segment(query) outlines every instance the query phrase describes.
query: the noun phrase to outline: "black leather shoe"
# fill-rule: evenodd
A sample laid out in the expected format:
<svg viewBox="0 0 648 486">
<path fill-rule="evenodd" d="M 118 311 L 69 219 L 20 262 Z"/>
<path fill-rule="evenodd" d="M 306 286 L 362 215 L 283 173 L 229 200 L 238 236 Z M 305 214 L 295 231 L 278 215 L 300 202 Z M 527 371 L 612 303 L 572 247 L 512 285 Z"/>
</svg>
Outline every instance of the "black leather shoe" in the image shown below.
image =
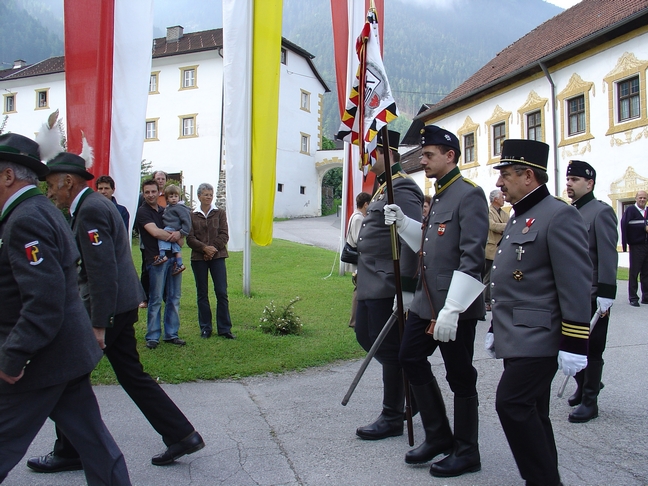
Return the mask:
<svg viewBox="0 0 648 486">
<path fill-rule="evenodd" d="M 631 301 L 630 304 L 631 306 L 636 307 L 640 307 L 640 305 L 638 301 Z"/>
<path fill-rule="evenodd" d="M 53 473 L 65 471 L 82 470 L 82 463 L 80 458 L 65 458 L 55 455 L 51 452 L 44 456 L 33 457 L 27 460 L 27 466 L 35 472 L 44 473 Z"/>
<path fill-rule="evenodd" d="M 211 337 L 212 332 L 208 330 L 204 330 L 202 331 L 201 332 L 201 338 L 206 339 Z"/>
<path fill-rule="evenodd" d="M 156 349 L 158 345 L 158 342 L 156 341 L 147 341 L 146 343 L 146 347 L 150 349 Z"/>
<path fill-rule="evenodd" d="M 183 346 L 187 343 L 185 341 L 179 338 L 173 338 L 175 339 L 165 340 L 166 343 L 173 344 L 179 346 Z"/>
<path fill-rule="evenodd" d="M 220 337 L 223 337 L 227 339 L 235 339 L 236 337 L 235 335 L 230 332 L 226 332 L 228 333 L 219 334 Z"/>
<path fill-rule="evenodd" d="M 198 432 L 194 430 L 191 434 L 180 441 L 171 445 L 161 454 L 154 456 L 151 461 L 153 465 L 157 465 L 159 466 L 171 464 L 177 459 L 185 455 L 191 454 L 203 448 L 205 444 L 202 438 Z"/>
</svg>

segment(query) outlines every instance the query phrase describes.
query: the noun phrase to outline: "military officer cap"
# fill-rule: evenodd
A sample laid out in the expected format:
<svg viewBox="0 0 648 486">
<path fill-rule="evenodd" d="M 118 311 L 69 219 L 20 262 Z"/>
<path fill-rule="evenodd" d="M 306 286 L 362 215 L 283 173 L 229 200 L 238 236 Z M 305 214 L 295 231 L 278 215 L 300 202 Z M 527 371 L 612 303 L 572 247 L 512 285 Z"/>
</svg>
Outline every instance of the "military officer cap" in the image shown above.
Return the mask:
<svg viewBox="0 0 648 486">
<path fill-rule="evenodd" d="M 458 138 L 453 133 L 434 125 L 427 125 L 420 130 L 421 136 L 421 146 L 432 145 L 441 145 L 446 146 L 454 150 L 459 156 L 461 152 Z"/>
<path fill-rule="evenodd" d="M 61 152 L 46 163 L 50 173 L 61 173 L 76 174 L 81 176 L 86 180 L 90 180 L 94 178 L 94 175 L 86 170 L 86 160 L 80 156 L 72 153 L 65 152 Z"/>
<path fill-rule="evenodd" d="M 500 163 L 494 166 L 494 169 L 501 169 L 513 165 L 524 165 L 539 169 L 547 172 L 549 146 L 545 143 L 533 140 L 519 139 L 508 139 L 503 142 L 500 160 Z"/>
<path fill-rule="evenodd" d="M 577 160 L 570 160 L 568 164 L 567 171 L 567 176 L 583 177 L 584 178 L 593 180 L 595 183 L 596 177 L 596 171 L 591 165 L 586 162 Z"/>
<path fill-rule="evenodd" d="M 399 147 L 400 141 L 400 133 L 392 130 L 388 130 L 389 146 L 390 149 L 397 152 Z M 377 132 L 377 147 L 383 148 L 382 131 Z"/>
<path fill-rule="evenodd" d="M 0 135 L 0 161 L 15 163 L 26 167 L 31 170 L 39 177 L 43 177 L 49 173 L 47 166 L 41 162 L 39 145 L 34 141 L 22 135 L 11 133 Z"/>
</svg>

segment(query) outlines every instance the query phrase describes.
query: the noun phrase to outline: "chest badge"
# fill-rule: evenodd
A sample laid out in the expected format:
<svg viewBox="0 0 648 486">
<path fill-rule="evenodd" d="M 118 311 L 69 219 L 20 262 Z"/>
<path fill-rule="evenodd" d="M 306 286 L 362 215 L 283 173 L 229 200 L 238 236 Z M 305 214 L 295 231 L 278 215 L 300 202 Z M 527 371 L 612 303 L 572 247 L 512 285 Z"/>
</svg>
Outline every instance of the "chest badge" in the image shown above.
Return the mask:
<svg viewBox="0 0 648 486">
<path fill-rule="evenodd" d="M 517 281 L 521 281 L 523 277 L 523 272 L 519 270 L 515 270 L 513 273 L 513 278 Z"/>
<path fill-rule="evenodd" d="M 442 223 L 440 224 L 439 224 L 437 232 L 439 236 L 443 236 L 446 230 L 446 224 Z"/>
<path fill-rule="evenodd" d="M 525 234 L 529 232 L 529 229 L 534 222 L 535 222 L 535 218 L 530 218 L 526 219 L 526 224 L 524 228 L 522 229 L 522 233 Z"/>
</svg>

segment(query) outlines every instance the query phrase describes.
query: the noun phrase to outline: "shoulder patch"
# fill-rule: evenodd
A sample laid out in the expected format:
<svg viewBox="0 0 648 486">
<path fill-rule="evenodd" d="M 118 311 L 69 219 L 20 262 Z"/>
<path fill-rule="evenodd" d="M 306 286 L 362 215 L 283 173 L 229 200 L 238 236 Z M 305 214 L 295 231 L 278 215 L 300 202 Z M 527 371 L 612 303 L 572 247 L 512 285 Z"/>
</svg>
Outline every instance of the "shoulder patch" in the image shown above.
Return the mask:
<svg viewBox="0 0 648 486">
<path fill-rule="evenodd" d="M 465 178 L 463 178 L 463 182 L 464 181 L 469 184 L 473 186 L 473 187 L 477 187 L 478 185 L 476 183 L 469 179 Z"/>
</svg>

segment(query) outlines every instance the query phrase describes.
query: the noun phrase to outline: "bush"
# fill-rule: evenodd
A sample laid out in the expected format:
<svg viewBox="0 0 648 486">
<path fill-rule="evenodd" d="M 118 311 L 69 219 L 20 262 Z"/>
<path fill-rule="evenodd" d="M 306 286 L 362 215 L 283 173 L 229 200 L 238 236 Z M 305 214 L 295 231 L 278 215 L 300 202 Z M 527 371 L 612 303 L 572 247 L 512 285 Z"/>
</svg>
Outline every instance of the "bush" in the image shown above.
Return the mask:
<svg viewBox="0 0 648 486">
<path fill-rule="evenodd" d="M 259 326 L 264 333 L 275 335 L 292 335 L 300 334 L 302 330 L 302 324 L 300 318 L 294 312 L 293 305 L 301 299 L 299 297 L 295 297 L 284 307 L 278 310 L 273 300 L 263 309 L 263 315 L 260 319 L 261 324 Z"/>
</svg>

